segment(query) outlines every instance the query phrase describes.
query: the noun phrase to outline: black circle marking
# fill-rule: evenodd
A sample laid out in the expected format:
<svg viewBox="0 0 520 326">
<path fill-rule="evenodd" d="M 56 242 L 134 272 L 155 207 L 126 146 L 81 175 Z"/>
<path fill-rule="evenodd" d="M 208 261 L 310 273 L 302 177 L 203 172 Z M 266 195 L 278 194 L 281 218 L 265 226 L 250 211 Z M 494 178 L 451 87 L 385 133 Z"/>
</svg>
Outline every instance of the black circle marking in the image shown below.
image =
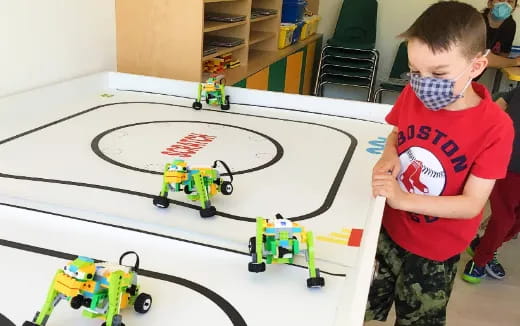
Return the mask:
<svg viewBox="0 0 520 326">
<path fill-rule="evenodd" d="M 283 156 L 284 150 L 281 144 L 271 137 L 257 131 L 242 127 L 226 124 L 204 121 L 170 120 L 166 121 L 152 121 L 129 124 L 116 127 L 103 132 L 98 135 L 92 140 L 91 145 L 92 150 L 97 156 L 106 161 L 117 166 L 139 172 L 157 175 L 161 175 L 164 173 L 135 167 L 119 162 L 109 157 L 100 149 L 99 144 L 103 137 L 107 136 L 109 134 L 125 128 L 143 125 L 165 123 L 200 123 L 228 127 L 242 130 L 256 134 L 270 141 L 276 147 L 276 154 L 270 161 L 259 166 L 248 169 L 233 172 L 233 175 L 237 175 L 244 174 L 261 170 L 273 165 L 279 161 Z M 223 172 L 221 175 L 226 176 L 229 174 Z"/>
<path fill-rule="evenodd" d="M 293 221 L 299 221 L 311 218 L 319 215 L 327 211 L 332 205 L 356 148 L 358 143 L 357 139 L 352 135 L 345 131 L 334 127 L 312 122 L 294 120 L 290 119 L 257 115 L 226 111 L 213 111 L 222 114 L 231 114 L 266 119 L 298 123 L 317 126 L 335 131 L 350 139 L 351 143 L 347 150 L 344 158 L 340 165 L 337 173 L 324 201 L 320 207 L 309 213 L 299 216 L 287 218 Z M 92 112 L 103 108 L 127 104 L 147 104 L 186 108 L 191 110 L 192 107 L 168 103 L 137 101 L 130 101 L 126 102 L 117 102 L 105 104 L 93 107 L 32 129 L 0 141 L 0 145 L 4 144 L 55 125 Z M 20 175 L 14 175 L 0 172 L 0 177 L 21 180 L 78 186 L 117 192 L 147 198 L 154 198 L 155 195 L 124 189 L 102 185 L 74 181 L 53 179 L 44 178 Z M 256 222 L 256 218 L 245 217 L 218 211 L 216 215 L 227 218 L 241 221 L 252 222 Z M 199 210 L 199 206 L 169 199 L 170 203 Z"/>
</svg>

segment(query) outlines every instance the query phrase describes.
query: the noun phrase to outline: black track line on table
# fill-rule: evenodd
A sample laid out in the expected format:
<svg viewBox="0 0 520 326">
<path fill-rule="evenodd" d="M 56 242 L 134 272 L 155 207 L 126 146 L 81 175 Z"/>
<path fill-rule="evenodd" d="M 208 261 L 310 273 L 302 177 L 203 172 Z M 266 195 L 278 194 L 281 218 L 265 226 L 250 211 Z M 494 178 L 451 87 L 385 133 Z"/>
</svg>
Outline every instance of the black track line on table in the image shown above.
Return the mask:
<svg viewBox="0 0 520 326">
<path fill-rule="evenodd" d="M 1 313 L 0 314 L 0 325 L 3 326 L 16 326 L 15 323 L 10 320 Z"/>
<path fill-rule="evenodd" d="M 344 116 L 327 113 L 313 112 L 304 110 L 294 109 L 279 107 L 265 106 L 256 104 L 238 103 L 234 102 L 230 102 L 231 106 L 233 104 L 238 105 L 254 107 L 273 109 L 289 111 L 293 112 L 313 114 L 326 116 L 335 117 L 346 119 L 355 120 L 384 125 L 385 123 L 373 121 L 371 120 L 352 117 L 348 117 Z M 195 99 L 192 97 L 182 96 L 169 94 L 165 93 L 146 91 L 135 90 L 127 89 L 116 89 L 117 91 L 126 92 L 144 93 L 145 94 L 166 96 L 171 97 L 178 98 L 191 99 Z"/>
<path fill-rule="evenodd" d="M 320 207 L 309 213 L 303 215 L 287 218 L 293 221 L 299 221 L 315 217 L 327 211 L 332 205 L 356 148 L 358 143 L 357 139 L 352 135 L 340 129 L 333 127 L 311 122 L 301 121 L 256 115 L 225 111 L 204 110 L 210 112 L 214 112 L 218 114 L 230 114 L 258 118 L 263 119 L 289 122 L 316 126 L 335 131 L 341 134 L 350 140 L 350 145 L 347 151 L 324 201 Z M 77 186 L 116 192 L 147 198 L 153 198 L 155 194 L 149 194 L 131 190 L 95 184 L 65 180 L 61 180 L 10 174 L 0 172 L 0 177 L 20 180 Z M 102 108 L 120 105 L 131 104 L 140 104 L 161 105 L 165 106 L 186 108 L 193 110 L 191 107 L 167 103 L 149 102 L 138 102 L 116 102 L 97 106 L 66 117 L 0 141 L 0 145 L 13 141 L 22 137 L 42 130 L 55 125 L 72 119 L 81 115 L 87 114 Z M 235 220 L 249 222 L 256 222 L 256 218 L 235 215 L 223 212 L 217 211 L 216 215 Z M 167 199 L 173 204 L 197 210 L 200 210 L 199 206 L 170 199 Z"/>
<path fill-rule="evenodd" d="M 262 133 L 243 127 L 226 124 L 205 121 L 185 120 L 174 120 L 164 121 L 152 121 L 129 124 L 110 129 L 101 133 L 94 138 L 91 143 L 91 148 L 96 155 L 107 162 L 123 168 L 139 172 L 163 176 L 163 172 L 144 169 L 128 165 L 117 161 L 109 157 L 99 148 L 99 143 L 104 137 L 113 132 L 126 128 L 150 124 L 173 123 L 183 123 L 206 124 L 214 125 L 237 129 L 249 132 L 257 135 L 268 140 L 276 148 L 276 155 L 268 162 L 259 166 L 251 168 L 245 170 L 235 171 L 232 172 L 233 175 L 239 175 L 258 171 L 269 167 L 277 163 L 283 156 L 284 150 L 281 144 L 271 137 Z M 226 176 L 229 174 L 223 172 L 221 175 Z"/>
<path fill-rule="evenodd" d="M 141 276 L 147 277 L 175 284 L 185 287 L 202 295 L 218 306 L 228 317 L 233 326 L 247 326 L 247 324 L 241 315 L 234 307 L 234 306 L 221 296 L 213 291 L 197 283 L 182 278 L 167 274 L 141 269 L 137 272 Z M 74 260 L 77 256 L 67 253 L 15 242 L 0 239 L 0 245 L 11 248 L 62 259 L 69 260 Z M 101 262 L 97 258 L 95 262 Z M 5 326 L 1 322 L 0 326 Z M 0 322 L 2 321 L 0 314 Z"/>
<path fill-rule="evenodd" d="M 249 252 L 244 252 L 237 250 L 204 243 L 177 237 L 167 235 L 144 230 L 120 225 L 97 221 L 87 219 L 59 213 L 23 206 L 0 202 L 0 206 L 3 206 L 20 209 L 28 211 L 51 215 L 63 218 L 105 226 L 124 230 L 168 239 L 191 244 L 227 252 L 241 255 L 250 256 Z M 332 276 L 346 277 L 346 274 L 328 272 L 320 269 L 320 273 Z M 300 268 L 307 269 L 307 267 L 294 264 L 289 265 Z"/>
</svg>

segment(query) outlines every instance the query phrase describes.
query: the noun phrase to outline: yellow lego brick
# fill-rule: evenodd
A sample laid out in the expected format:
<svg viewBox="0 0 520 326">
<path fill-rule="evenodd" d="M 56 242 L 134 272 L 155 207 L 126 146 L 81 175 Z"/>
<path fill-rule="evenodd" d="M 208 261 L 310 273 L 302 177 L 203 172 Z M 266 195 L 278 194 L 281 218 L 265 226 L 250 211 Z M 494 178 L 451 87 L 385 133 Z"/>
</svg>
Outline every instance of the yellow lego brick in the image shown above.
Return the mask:
<svg viewBox="0 0 520 326">
<path fill-rule="evenodd" d="M 125 293 L 124 293 L 121 298 L 120 305 L 120 309 L 124 309 L 128 306 L 130 295 L 131 294 Z"/>
<path fill-rule="evenodd" d="M 60 293 L 64 294 L 66 296 L 73 297 L 79 294 L 82 284 L 76 280 L 65 274 L 63 274 L 56 277 L 56 280 L 54 285 L 54 289 Z"/>
<path fill-rule="evenodd" d="M 216 195 L 217 193 L 217 185 L 213 183 L 210 186 L 210 195 Z"/>
</svg>

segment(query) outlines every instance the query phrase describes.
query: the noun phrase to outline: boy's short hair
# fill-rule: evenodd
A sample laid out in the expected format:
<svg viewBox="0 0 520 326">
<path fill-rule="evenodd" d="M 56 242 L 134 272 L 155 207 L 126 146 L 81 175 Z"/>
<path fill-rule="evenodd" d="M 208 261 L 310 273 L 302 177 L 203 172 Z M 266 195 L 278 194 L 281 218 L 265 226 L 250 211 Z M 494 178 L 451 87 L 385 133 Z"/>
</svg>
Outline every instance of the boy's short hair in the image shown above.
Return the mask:
<svg viewBox="0 0 520 326">
<path fill-rule="evenodd" d="M 465 3 L 454 1 L 441 1 L 432 5 L 425 11 L 421 15 L 412 25 L 409 29 L 399 36 L 408 40 L 416 38 L 427 44 L 433 53 L 448 51 L 455 45 L 460 45 L 464 56 L 469 59 L 476 57 L 479 53 L 483 53 L 486 48 L 486 26 L 481 13 L 474 7 Z"/>
</svg>

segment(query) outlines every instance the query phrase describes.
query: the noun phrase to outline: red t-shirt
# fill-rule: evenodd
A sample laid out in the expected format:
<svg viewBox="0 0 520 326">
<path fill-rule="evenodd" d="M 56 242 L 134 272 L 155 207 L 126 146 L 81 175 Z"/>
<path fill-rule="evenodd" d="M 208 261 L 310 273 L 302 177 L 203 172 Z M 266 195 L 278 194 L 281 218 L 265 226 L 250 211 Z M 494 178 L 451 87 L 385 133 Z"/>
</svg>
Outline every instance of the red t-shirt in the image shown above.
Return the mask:
<svg viewBox="0 0 520 326">
<path fill-rule="evenodd" d="M 432 111 L 426 108 L 417 97 L 409 85 L 404 89 L 386 119 L 388 123 L 398 128 L 398 143 L 397 147 L 401 164 L 401 173 L 397 177 L 402 189 L 411 193 L 435 196 L 452 196 L 462 194 L 465 183 L 470 173 L 478 177 L 488 179 L 500 179 L 505 177 L 511 153 L 514 132 L 511 119 L 499 106 L 493 103 L 485 87 L 473 82 L 472 87 L 482 99 L 477 106 L 460 111 Z M 400 246 L 412 253 L 432 260 L 443 261 L 463 251 L 476 234 L 482 217 L 482 213 L 470 219 L 449 219 L 422 215 L 393 209 L 387 205 L 384 212 L 383 225 L 390 237 Z"/>
</svg>

